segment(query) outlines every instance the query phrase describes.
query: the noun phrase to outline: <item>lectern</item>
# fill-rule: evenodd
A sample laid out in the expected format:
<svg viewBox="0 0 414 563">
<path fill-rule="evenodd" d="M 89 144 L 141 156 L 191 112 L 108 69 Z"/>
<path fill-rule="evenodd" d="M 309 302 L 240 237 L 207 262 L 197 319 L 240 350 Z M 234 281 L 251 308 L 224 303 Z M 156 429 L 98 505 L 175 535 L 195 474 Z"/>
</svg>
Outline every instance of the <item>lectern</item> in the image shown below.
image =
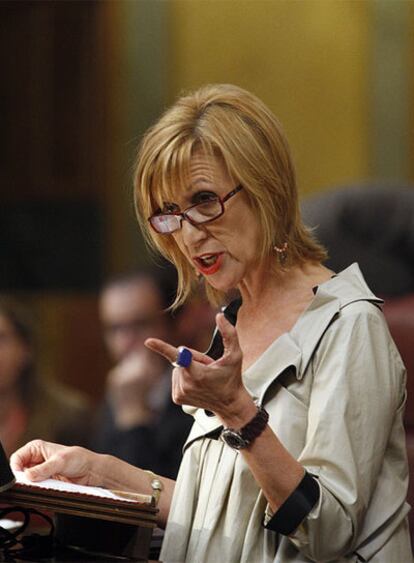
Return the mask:
<svg viewBox="0 0 414 563">
<path fill-rule="evenodd" d="M 125 558 L 135 561 L 147 561 L 148 557 L 152 532 L 156 525 L 156 516 L 157 510 L 153 496 L 147 495 L 125 493 L 125 498 L 118 493 L 99 488 L 74 485 L 51 479 L 38 483 L 30 483 L 21 471 L 12 476 L 10 487 L 0 493 L 0 504 L 26 508 L 34 508 L 39 511 L 53 514 L 55 520 L 57 545 L 73 548 L 75 553 L 79 553 L 79 561 L 85 561 L 87 553 L 93 558 L 94 553 L 97 558 L 108 556 Z M 17 481 L 13 484 L 15 476 Z"/>
</svg>

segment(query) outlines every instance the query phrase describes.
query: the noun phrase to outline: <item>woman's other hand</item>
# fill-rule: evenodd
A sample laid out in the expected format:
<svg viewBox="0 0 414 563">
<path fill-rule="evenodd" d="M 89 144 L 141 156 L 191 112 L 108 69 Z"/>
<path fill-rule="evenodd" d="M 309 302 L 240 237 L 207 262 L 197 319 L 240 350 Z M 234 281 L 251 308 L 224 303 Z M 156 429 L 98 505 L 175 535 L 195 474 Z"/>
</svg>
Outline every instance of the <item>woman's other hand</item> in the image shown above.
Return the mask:
<svg viewBox="0 0 414 563">
<path fill-rule="evenodd" d="M 94 467 L 97 461 L 101 456 L 84 448 L 76 446 L 69 447 L 40 440 L 33 440 L 13 453 L 10 459 L 11 468 L 15 471 L 24 471 L 27 477 L 33 481 L 40 481 L 49 478 L 53 478 L 79 484 L 97 486 L 101 485 L 101 480 Z"/>
<path fill-rule="evenodd" d="M 175 403 L 191 405 L 212 411 L 220 417 L 225 424 L 240 427 L 254 416 L 256 408 L 251 398 L 243 384 L 241 376 L 242 354 L 239 344 L 236 328 L 225 318 L 224 314 L 219 313 L 216 318 L 217 326 L 222 336 L 224 349 L 222 357 L 215 361 L 200 352 L 193 351 L 193 360 L 188 368 L 174 368 L 172 376 L 172 396 Z M 149 339 L 144 343 L 147 347 L 163 356 L 172 363 L 177 359 L 177 348 L 163 341 L 156 339 Z"/>
</svg>

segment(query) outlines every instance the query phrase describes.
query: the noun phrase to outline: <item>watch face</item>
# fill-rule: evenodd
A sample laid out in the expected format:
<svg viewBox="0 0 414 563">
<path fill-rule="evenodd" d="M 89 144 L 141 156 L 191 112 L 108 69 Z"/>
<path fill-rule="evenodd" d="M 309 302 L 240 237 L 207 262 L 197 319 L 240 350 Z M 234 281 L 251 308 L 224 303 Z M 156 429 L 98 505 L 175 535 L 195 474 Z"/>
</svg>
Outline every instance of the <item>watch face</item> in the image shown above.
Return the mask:
<svg viewBox="0 0 414 563">
<path fill-rule="evenodd" d="M 249 442 L 243 439 L 240 434 L 232 430 L 228 429 L 224 429 L 221 434 L 221 437 L 226 444 L 232 448 L 238 450 L 247 447 L 249 444 Z"/>
</svg>

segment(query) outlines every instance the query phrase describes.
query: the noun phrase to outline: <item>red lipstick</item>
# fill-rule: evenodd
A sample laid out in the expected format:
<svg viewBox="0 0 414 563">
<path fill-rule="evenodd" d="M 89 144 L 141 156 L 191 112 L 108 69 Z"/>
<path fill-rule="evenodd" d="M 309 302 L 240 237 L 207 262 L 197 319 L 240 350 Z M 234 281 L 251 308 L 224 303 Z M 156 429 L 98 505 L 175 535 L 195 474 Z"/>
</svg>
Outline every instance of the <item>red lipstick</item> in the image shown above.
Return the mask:
<svg viewBox="0 0 414 563">
<path fill-rule="evenodd" d="M 198 269 L 202 274 L 207 276 L 216 273 L 220 268 L 222 264 L 223 253 L 207 253 L 194 258 L 194 262 L 195 262 Z"/>
</svg>

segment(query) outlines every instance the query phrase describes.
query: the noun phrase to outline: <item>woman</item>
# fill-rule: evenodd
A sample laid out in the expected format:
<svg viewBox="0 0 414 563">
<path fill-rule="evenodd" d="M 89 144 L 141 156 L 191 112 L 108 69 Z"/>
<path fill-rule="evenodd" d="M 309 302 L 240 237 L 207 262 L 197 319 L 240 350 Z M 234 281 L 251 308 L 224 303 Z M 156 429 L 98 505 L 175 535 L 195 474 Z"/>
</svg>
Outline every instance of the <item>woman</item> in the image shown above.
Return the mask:
<svg viewBox="0 0 414 563">
<path fill-rule="evenodd" d="M 321 264 L 326 254 L 300 221 L 294 172 L 286 140 L 275 117 L 257 97 L 232 85 L 208 86 L 178 101 L 144 137 L 138 155 L 135 179 L 136 198 L 141 224 L 149 239 L 177 268 L 180 277 L 176 306 L 185 299 L 200 276 L 206 281 L 210 299 L 216 304 L 236 288 L 241 296 L 216 316 L 217 330 L 207 355 L 196 351 L 182 363 L 181 351 L 163 341 L 148 338 L 146 345 L 176 365 L 171 379 L 173 399 L 194 415 L 194 424 L 186 444 L 177 483 L 163 478 L 159 520 L 167 526 L 161 557 L 162 561 L 215 562 L 362 561 L 409 561 L 411 557 L 406 514 L 407 467 L 402 419 L 405 397 L 404 368 L 384 322 L 378 300 L 367 287 L 356 264 L 336 276 Z M 41 442 L 31 442 L 12 456 L 13 468 L 25 469 L 32 480 L 60 475 L 77 482 L 131 490 L 150 491 L 149 475 L 112 458 Z"/>
<path fill-rule="evenodd" d="M 29 440 L 40 436 L 47 440 L 53 440 L 72 445 L 86 442 L 87 434 L 87 424 L 90 414 L 86 400 L 76 393 L 56 385 L 43 382 L 36 372 L 36 354 L 32 324 L 26 309 L 11 299 L 0 298 L 0 440 L 4 447 L 6 454 L 10 455 L 14 450 Z"/>
</svg>

